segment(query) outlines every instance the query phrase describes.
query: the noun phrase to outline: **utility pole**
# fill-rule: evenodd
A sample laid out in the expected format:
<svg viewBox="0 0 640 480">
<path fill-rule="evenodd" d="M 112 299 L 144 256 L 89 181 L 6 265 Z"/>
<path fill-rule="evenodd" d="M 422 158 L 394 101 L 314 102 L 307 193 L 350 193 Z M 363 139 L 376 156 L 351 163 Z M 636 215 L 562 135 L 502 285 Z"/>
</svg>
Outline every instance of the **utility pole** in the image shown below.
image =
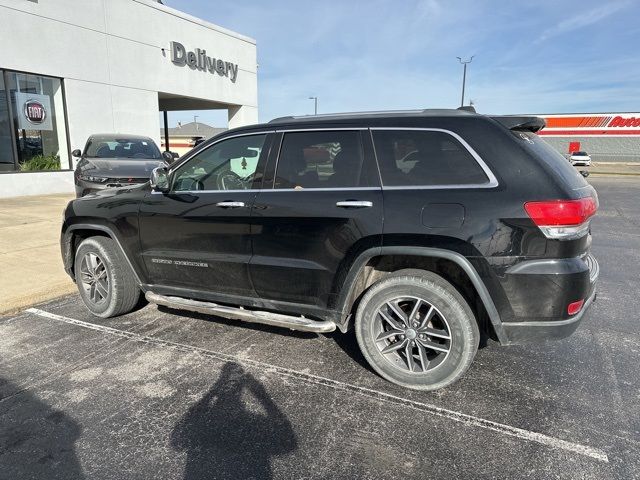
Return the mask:
<svg viewBox="0 0 640 480">
<path fill-rule="evenodd" d="M 198 130 L 198 125 L 197 121 L 198 115 L 195 115 L 193 116 L 196 129 L 197 132 Z"/>
<path fill-rule="evenodd" d="M 314 115 L 317 115 L 318 111 L 318 97 L 316 96 L 310 96 L 309 99 L 314 100 Z"/>
<path fill-rule="evenodd" d="M 472 55 L 469 60 L 463 61 L 461 57 L 456 57 L 463 66 L 463 77 L 462 88 L 461 107 L 465 106 L 464 105 L 465 90 L 466 78 L 467 64 L 471 63 L 475 55 Z"/>
</svg>

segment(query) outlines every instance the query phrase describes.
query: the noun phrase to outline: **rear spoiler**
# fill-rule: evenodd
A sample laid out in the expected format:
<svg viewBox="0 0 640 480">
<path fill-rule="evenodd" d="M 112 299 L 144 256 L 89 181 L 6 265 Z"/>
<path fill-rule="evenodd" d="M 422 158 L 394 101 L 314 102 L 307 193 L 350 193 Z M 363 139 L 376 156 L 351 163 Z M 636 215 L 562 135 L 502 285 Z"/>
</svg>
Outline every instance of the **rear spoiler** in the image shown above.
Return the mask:
<svg viewBox="0 0 640 480">
<path fill-rule="evenodd" d="M 491 118 L 495 120 L 507 128 L 514 131 L 527 131 L 536 133 L 547 125 L 543 118 L 531 116 L 492 116 Z"/>
</svg>

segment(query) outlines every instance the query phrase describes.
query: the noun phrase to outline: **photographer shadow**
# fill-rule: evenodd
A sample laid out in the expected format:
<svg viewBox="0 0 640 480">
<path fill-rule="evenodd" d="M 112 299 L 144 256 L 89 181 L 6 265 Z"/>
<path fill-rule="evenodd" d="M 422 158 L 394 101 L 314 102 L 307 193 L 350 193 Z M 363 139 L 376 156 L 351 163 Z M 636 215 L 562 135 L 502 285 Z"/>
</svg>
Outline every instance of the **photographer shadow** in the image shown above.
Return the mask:
<svg viewBox="0 0 640 480">
<path fill-rule="evenodd" d="M 203 397 L 187 411 L 175 427 L 171 435 L 171 445 L 174 449 L 187 452 L 184 480 L 215 479 L 272 479 L 271 458 L 297 450 L 297 439 L 290 422 L 269 396 L 261 383 L 238 364 L 232 362 L 224 365 L 219 379 Z"/>
<path fill-rule="evenodd" d="M 4 378 L 0 378 L 0 479 L 20 479 L 47 480 L 58 478 L 69 480 L 80 480 L 85 478 L 81 464 L 76 453 L 75 445 L 82 432 L 82 426 L 63 411 L 53 407 L 29 391 Z"/>
</svg>

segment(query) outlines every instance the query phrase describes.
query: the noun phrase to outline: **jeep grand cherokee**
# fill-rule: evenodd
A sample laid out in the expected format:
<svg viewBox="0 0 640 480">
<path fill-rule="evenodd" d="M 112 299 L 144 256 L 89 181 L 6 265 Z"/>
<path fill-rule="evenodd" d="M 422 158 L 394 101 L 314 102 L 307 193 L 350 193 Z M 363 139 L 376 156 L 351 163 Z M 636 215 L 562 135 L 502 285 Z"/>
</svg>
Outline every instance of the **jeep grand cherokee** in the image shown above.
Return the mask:
<svg viewBox="0 0 640 480">
<path fill-rule="evenodd" d="M 566 337 L 576 329 L 594 296 L 599 266 L 590 253 L 590 220 L 599 206 L 596 193 L 565 159 L 535 134 L 545 123 L 537 117 L 487 116 L 454 109 L 280 118 L 269 123 L 230 130 L 198 146 L 176 164 L 154 170 L 149 183 L 100 193 L 72 201 L 66 209 L 61 241 L 64 263 L 90 313 L 104 318 L 131 312 L 143 293 L 149 302 L 169 307 L 312 332 L 354 331 L 360 348 L 371 366 L 387 380 L 414 389 L 437 389 L 453 383 L 469 368 L 480 342 L 489 337 L 506 344 Z"/>
</svg>

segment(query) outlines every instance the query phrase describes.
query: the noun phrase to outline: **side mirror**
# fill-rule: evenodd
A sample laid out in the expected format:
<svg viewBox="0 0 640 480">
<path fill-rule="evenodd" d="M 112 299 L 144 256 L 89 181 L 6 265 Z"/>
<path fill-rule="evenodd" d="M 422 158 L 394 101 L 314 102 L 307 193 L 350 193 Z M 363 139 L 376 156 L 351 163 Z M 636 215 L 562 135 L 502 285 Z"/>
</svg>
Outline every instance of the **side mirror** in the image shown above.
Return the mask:
<svg viewBox="0 0 640 480">
<path fill-rule="evenodd" d="M 158 167 L 152 170 L 150 177 L 150 184 L 151 188 L 157 191 L 164 192 L 169 192 L 169 183 L 168 178 L 167 171 L 165 167 Z"/>
<path fill-rule="evenodd" d="M 167 165 L 171 165 L 175 160 L 178 157 L 173 152 L 167 151 L 163 151 L 162 153 L 162 157 L 164 161 Z"/>
<path fill-rule="evenodd" d="M 76 149 L 72 151 L 72 156 L 74 157 L 78 157 L 78 158 L 82 156 L 82 153 L 80 149 Z"/>
<path fill-rule="evenodd" d="M 585 178 L 586 178 L 590 175 L 589 171 L 588 171 L 582 170 L 584 171 L 580 171 L 580 174 Z"/>
</svg>

